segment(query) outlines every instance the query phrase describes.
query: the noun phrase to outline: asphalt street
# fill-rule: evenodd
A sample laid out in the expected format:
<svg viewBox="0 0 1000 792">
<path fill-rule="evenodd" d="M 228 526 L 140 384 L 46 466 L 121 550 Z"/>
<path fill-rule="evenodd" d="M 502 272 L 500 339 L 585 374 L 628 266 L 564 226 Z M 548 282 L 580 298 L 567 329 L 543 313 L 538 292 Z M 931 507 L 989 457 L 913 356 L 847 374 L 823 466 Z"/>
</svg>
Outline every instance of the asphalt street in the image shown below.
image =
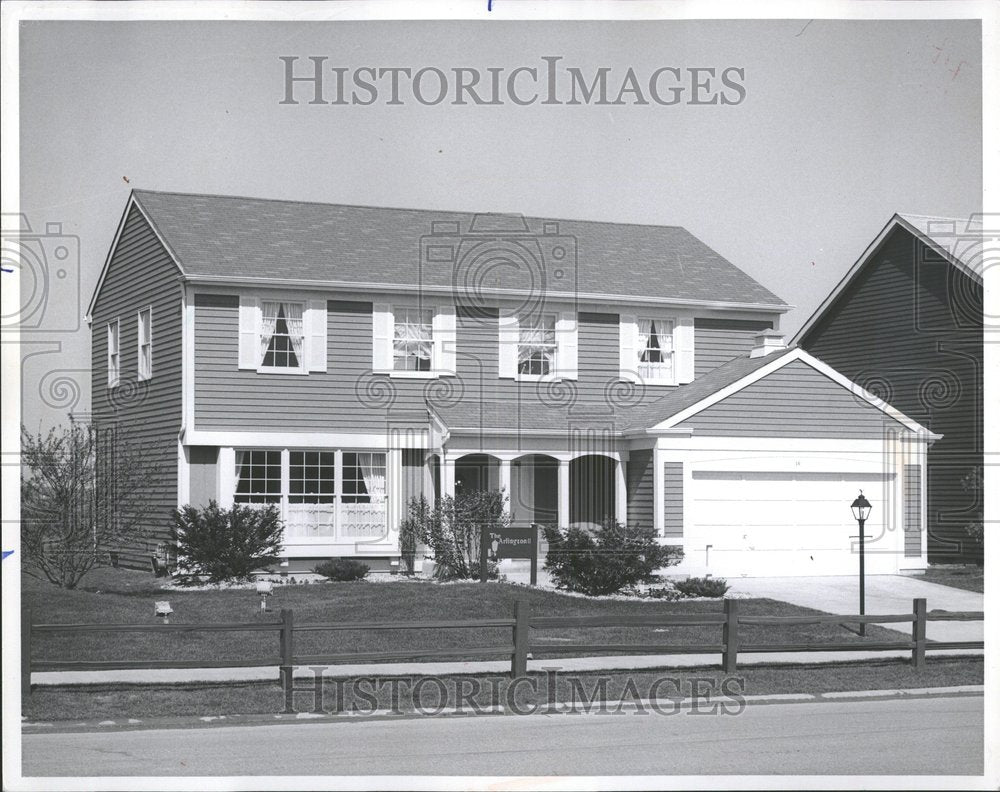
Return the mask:
<svg viewBox="0 0 1000 792">
<path fill-rule="evenodd" d="M 749 705 L 741 714 L 596 714 L 412 718 L 331 723 L 71 733 L 27 734 L 23 739 L 24 776 L 317 775 L 501 775 L 740 774 L 981 774 L 983 770 L 983 698 L 965 697 Z"/>
</svg>

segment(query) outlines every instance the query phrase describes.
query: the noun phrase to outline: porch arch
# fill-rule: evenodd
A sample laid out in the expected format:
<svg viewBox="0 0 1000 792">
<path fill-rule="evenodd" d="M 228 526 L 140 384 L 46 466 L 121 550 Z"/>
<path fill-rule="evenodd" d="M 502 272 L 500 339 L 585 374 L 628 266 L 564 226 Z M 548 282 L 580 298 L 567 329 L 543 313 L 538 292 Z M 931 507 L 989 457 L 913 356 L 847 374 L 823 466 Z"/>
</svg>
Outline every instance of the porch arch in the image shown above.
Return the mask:
<svg viewBox="0 0 1000 792">
<path fill-rule="evenodd" d="M 614 457 L 601 454 L 588 454 L 574 458 L 569 464 L 569 524 L 591 528 L 599 526 L 607 519 L 617 517 L 616 482 L 618 461 Z"/>
<path fill-rule="evenodd" d="M 558 520 L 558 483 L 559 459 L 546 454 L 527 454 L 511 461 L 511 475 L 510 508 L 512 521 L 516 524 L 556 524 Z"/>
<path fill-rule="evenodd" d="M 470 453 L 456 458 L 454 465 L 455 469 L 455 494 L 459 494 L 500 489 L 500 459 L 492 455 L 483 453 Z"/>
</svg>

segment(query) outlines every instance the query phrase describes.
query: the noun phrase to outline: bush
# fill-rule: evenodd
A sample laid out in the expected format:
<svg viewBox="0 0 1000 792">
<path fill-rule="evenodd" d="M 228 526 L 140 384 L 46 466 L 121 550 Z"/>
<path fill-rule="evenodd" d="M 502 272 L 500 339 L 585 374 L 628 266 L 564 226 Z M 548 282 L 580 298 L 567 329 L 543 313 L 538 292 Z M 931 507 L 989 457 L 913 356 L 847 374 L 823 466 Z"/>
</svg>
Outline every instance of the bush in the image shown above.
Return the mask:
<svg viewBox="0 0 1000 792">
<path fill-rule="evenodd" d="M 681 595 L 688 598 L 697 597 L 723 597 L 730 587 L 726 579 L 720 578 L 692 577 L 685 580 L 675 582 L 674 586 Z"/>
<path fill-rule="evenodd" d="M 283 527 L 277 507 L 272 504 L 263 509 L 239 504 L 234 505 L 231 509 L 221 509 L 213 499 L 203 510 L 188 505 L 173 512 L 173 536 L 177 544 L 178 567 L 186 571 L 177 578 L 183 584 L 192 583 L 201 577 L 211 583 L 249 580 L 254 571 L 267 567 L 279 559 L 282 540 Z"/>
<path fill-rule="evenodd" d="M 365 564 L 353 559 L 345 558 L 331 558 L 315 566 L 313 571 L 332 581 L 351 581 L 362 580 L 368 575 L 370 568 Z"/>
<path fill-rule="evenodd" d="M 651 587 L 638 595 L 644 598 L 668 601 L 676 601 L 682 599 L 683 595 L 673 586 L 662 586 L 658 587 Z"/>
<path fill-rule="evenodd" d="M 411 498 L 408 507 L 408 515 L 399 525 L 399 537 L 403 570 L 407 574 L 413 574 L 416 570 L 416 549 L 418 544 L 427 534 L 433 510 L 424 496 L 420 495 Z"/>
<path fill-rule="evenodd" d="M 436 508 L 430 509 L 423 497 L 410 499 L 409 517 L 400 524 L 401 531 L 411 536 L 414 548 L 417 539 L 430 547 L 436 564 L 435 577 L 446 580 L 479 578 L 480 537 L 482 531 L 499 530 L 509 525 L 510 519 L 504 508 L 506 497 L 501 490 L 465 492 L 454 497 L 444 496 Z M 498 578 L 498 564 L 492 560 L 488 565 L 487 576 L 492 579 Z"/>
<path fill-rule="evenodd" d="M 549 547 L 544 567 L 556 582 L 557 587 L 592 595 L 612 594 L 637 583 L 651 581 L 656 570 L 679 562 L 683 551 L 675 545 L 661 546 L 652 527 L 626 526 L 610 518 L 593 533 L 579 527 L 572 527 L 565 530 L 552 526 L 545 526 L 544 531 Z"/>
</svg>

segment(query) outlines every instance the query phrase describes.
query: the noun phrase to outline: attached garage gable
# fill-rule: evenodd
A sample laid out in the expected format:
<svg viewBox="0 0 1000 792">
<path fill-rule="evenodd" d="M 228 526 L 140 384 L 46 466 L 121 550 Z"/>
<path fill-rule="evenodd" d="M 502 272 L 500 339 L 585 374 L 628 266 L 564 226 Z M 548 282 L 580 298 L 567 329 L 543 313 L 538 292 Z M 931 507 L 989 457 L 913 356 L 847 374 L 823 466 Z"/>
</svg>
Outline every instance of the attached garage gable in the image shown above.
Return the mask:
<svg viewBox="0 0 1000 792">
<path fill-rule="evenodd" d="M 700 435 L 832 438 L 876 438 L 882 436 L 885 425 L 902 430 L 903 425 L 847 388 L 801 360 L 794 360 L 680 423 L 677 427 L 690 428 Z"/>
</svg>

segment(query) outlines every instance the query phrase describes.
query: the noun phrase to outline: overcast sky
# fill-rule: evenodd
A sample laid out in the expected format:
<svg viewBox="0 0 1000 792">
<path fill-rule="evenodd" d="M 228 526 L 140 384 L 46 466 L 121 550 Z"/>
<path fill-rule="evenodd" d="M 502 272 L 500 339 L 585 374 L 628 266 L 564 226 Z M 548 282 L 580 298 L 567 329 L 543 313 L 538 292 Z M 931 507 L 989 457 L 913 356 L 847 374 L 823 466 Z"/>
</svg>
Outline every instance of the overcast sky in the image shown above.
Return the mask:
<svg viewBox="0 0 1000 792">
<path fill-rule="evenodd" d="M 978 22 L 815 22 L 423 23 L 96 23 L 28 22 L 21 36 L 21 208 L 36 231 L 53 222 L 80 239 L 80 270 L 51 289 L 43 326 L 59 332 L 24 336 L 23 420 L 30 428 L 65 420 L 66 409 L 89 410 L 89 331 L 81 320 L 131 187 L 430 209 L 514 212 L 542 216 L 683 226 L 795 307 L 782 322 L 791 336 L 896 211 L 956 216 L 982 210 L 980 26 Z M 328 55 L 328 64 L 349 67 L 539 67 L 543 56 L 562 56 L 564 66 L 649 74 L 659 67 L 743 67 L 746 99 L 735 106 L 429 106 L 337 106 L 283 105 L 283 56 Z"/>
</svg>

